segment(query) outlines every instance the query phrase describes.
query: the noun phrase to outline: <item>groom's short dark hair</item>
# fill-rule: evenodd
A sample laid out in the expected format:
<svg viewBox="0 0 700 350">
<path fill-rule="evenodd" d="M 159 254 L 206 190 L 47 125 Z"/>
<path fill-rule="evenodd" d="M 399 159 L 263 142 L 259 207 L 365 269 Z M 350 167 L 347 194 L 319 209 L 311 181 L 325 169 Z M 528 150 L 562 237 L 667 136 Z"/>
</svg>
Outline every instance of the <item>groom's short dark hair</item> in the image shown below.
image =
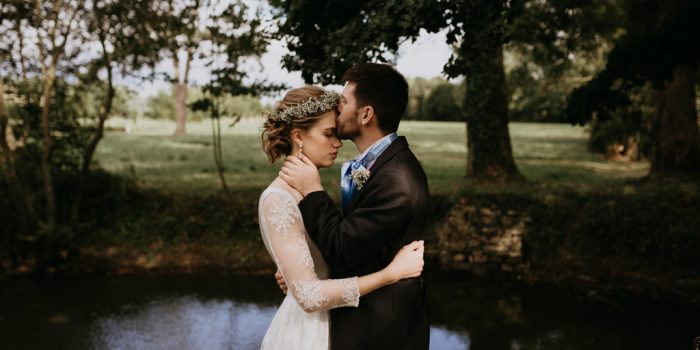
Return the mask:
<svg viewBox="0 0 700 350">
<path fill-rule="evenodd" d="M 381 130 L 387 133 L 396 132 L 400 121 L 406 109 L 408 98 L 408 85 L 404 77 L 395 69 L 391 66 L 386 64 L 370 63 L 363 63 L 354 65 L 343 74 L 342 79 L 345 82 L 355 83 L 356 85 L 354 92 L 358 107 L 365 106 L 372 106 L 378 118 L 378 123 Z"/>
</svg>

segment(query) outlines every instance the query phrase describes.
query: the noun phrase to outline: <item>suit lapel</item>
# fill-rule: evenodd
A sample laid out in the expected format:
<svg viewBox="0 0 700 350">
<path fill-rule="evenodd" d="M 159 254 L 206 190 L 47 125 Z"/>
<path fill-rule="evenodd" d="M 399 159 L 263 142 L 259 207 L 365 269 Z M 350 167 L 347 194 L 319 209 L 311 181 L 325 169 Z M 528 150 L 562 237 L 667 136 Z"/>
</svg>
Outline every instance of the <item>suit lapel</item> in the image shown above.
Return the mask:
<svg viewBox="0 0 700 350">
<path fill-rule="evenodd" d="M 400 136 L 383 152 L 381 154 L 370 168 L 370 176 L 363 188 L 365 188 L 374 177 L 378 170 L 397 154 L 400 151 L 408 147 L 408 144 L 404 136 Z M 354 209 L 356 204 L 359 199 L 361 191 L 355 191 L 353 194 L 347 210 L 346 215 Z"/>
</svg>

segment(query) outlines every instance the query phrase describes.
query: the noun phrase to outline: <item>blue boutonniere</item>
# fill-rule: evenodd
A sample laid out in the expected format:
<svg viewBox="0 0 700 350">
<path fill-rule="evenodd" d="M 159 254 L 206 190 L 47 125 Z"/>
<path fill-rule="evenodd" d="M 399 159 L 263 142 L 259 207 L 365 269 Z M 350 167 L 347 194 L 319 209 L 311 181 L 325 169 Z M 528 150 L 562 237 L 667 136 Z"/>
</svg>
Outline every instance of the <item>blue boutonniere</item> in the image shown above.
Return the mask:
<svg viewBox="0 0 700 350">
<path fill-rule="evenodd" d="M 362 189 L 367 180 L 369 179 L 370 175 L 370 171 L 363 167 L 361 167 L 357 169 L 353 169 L 350 176 L 352 181 L 356 187 L 358 191 Z"/>
</svg>

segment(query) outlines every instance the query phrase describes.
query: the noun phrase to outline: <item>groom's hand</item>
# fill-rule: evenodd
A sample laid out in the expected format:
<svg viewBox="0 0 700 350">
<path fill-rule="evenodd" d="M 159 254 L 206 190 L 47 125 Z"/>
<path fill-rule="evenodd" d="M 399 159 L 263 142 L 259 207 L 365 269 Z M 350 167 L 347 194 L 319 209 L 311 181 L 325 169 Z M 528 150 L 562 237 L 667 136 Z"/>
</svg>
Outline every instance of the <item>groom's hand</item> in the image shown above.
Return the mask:
<svg viewBox="0 0 700 350">
<path fill-rule="evenodd" d="M 289 156 L 286 160 L 279 174 L 282 179 L 293 188 L 299 192 L 305 197 L 312 192 L 319 191 L 323 191 L 323 187 L 321 185 L 320 176 L 317 168 L 308 157 L 302 156 L 301 160 L 294 156 Z"/>
</svg>

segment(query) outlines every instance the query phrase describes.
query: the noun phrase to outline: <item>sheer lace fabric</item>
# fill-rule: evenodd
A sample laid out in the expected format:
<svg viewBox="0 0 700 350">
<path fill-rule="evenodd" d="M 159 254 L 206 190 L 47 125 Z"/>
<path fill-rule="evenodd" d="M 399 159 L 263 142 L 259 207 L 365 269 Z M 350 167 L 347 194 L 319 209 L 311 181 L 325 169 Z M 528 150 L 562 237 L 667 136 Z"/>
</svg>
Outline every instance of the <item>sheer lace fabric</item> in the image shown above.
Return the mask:
<svg viewBox="0 0 700 350">
<path fill-rule="evenodd" d="M 340 307 L 358 307 L 360 296 L 356 277 L 343 279 L 328 279 L 328 269 L 317 247 L 308 237 L 296 202 L 291 194 L 280 188 L 270 186 L 261 195 L 259 203 L 259 220 L 262 237 L 266 247 L 289 287 L 288 294 L 274 318 L 263 341 L 263 348 L 277 348 L 294 349 L 298 343 L 299 349 L 328 348 L 328 309 Z"/>
</svg>

